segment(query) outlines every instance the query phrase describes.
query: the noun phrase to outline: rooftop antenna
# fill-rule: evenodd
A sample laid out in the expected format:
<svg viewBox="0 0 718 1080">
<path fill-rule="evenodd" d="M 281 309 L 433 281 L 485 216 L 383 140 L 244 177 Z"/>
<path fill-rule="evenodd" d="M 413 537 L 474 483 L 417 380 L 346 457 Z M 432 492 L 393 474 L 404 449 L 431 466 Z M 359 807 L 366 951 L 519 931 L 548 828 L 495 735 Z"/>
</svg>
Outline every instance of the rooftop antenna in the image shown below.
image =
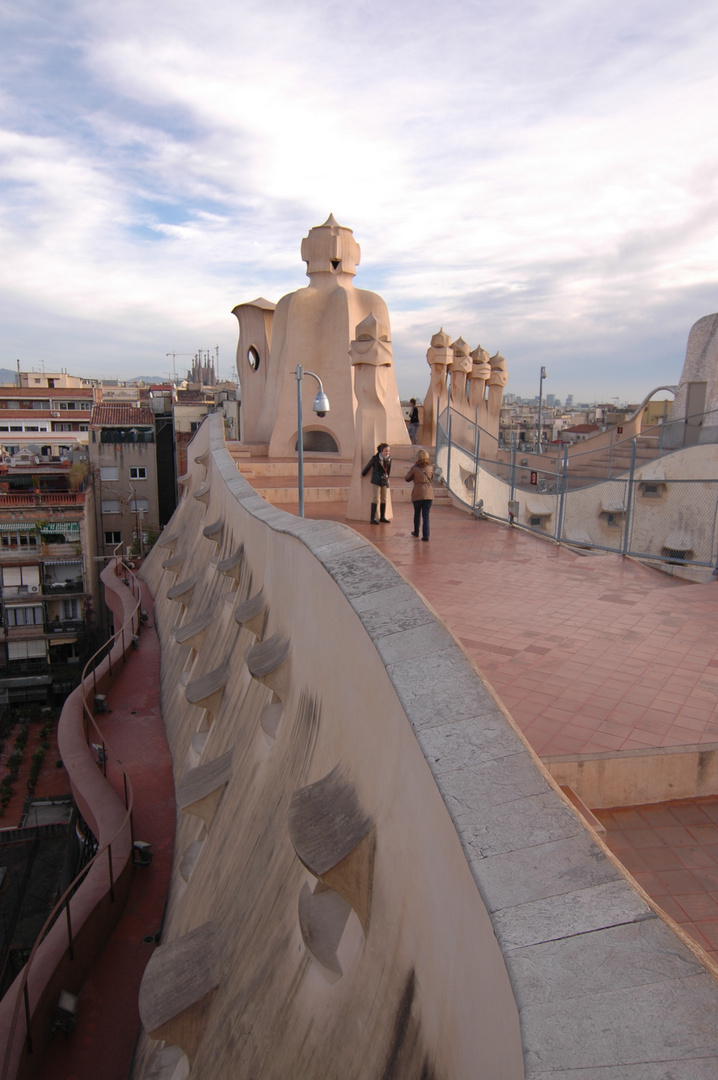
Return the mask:
<svg viewBox="0 0 718 1080">
<path fill-rule="evenodd" d="M 16 364 L 17 362 L 17 384 L 19 388 L 21 386 L 20 363 L 20 359 L 17 359 Z"/>
</svg>

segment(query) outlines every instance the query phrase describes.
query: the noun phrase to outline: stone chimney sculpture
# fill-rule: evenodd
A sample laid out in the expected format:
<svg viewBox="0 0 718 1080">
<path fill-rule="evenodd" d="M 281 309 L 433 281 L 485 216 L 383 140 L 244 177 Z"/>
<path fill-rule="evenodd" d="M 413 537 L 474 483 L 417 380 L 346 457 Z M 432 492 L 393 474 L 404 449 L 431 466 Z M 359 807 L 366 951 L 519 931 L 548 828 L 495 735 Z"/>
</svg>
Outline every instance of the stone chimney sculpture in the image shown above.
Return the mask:
<svg viewBox="0 0 718 1080">
<path fill-rule="evenodd" d="M 371 312 L 356 328 L 356 334 L 349 351 L 351 363 L 355 373 L 354 384 L 357 403 L 355 452 L 348 501 L 347 520 L 369 520 L 372 498 L 370 478 L 361 479 L 361 470 L 374 454 L 379 443 L 386 442 L 393 446 L 397 441 L 390 431 L 391 404 L 398 399 L 394 374 L 391 342 L 388 324 L 381 322 Z M 389 493 L 385 515 L 391 520 L 391 497 Z"/>
<path fill-rule="evenodd" d="M 451 346 L 453 357 L 449 371 L 451 375 L 451 387 L 450 394 L 452 407 L 464 415 L 468 415 L 468 407 L 467 386 L 468 376 L 472 369 L 472 361 L 469 347 L 463 337 L 459 337 Z"/>
<path fill-rule="evenodd" d="M 421 439 L 422 445 L 431 446 L 436 444 L 437 425 L 438 417 L 448 405 L 447 372 L 454 360 L 450 336 L 442 329 L 431 337 L 431 343 L 427 353 L 427 361 L 431 371 L 429 388 L 424 400 L 423 411 L 423 424 Z"/>
<path fill-rule="evenodd" d="M 472 369 L 469 375 L 469 394 L 468 398 L 470 409 L 477 418 L 479 426 L 486 429 L 487 425 L 487 412 L 486 389 L 491 373 L 491 369 L 489 353 L 479 345 L 471 352 L 472 364 Z"/>
<path fill-rule="evenodd" d="M 488 381 L 489 388 L 487 412 L 487 429 L 498 438 L 500 413 L 503 396 L 503 390 L 508 381 L 508 376 L 506 360 L 498 351 L 490 360 L 491 374 Z"/>
<path fill-rule="evenodd" d="M 353 383 L 353 368 L 345 361 L 355 329 L 370 313 L 388 329 L 389 317 L 385 302 L 375 293 L 355 288 L 353 281 L 361 253 L 351 229 L 341 226 L 331 214 L 324 224 L 311 229 L 301 244 L 301 256 L 306 263 L 309 285 L 281 298 L 274 311 L 269 333 L 257 319 L 259 301 L 233 309 L 240 323 L 238 365 L 243 401 L 244 429 L 258 442 L 267 442 L 269 457 L 293 456 L 297 447 L 297 416 L 295 367 L 299 365 L 318 374 L 332 406 L 324 418 L 305 410 L 304 445 L 307 451 L 335 453 L 344 458 L 354 458 L 356 400 Z M 393 401 L 386 401 L 388 438 L 399 445 L 410 442 L 395 389 Z M 252 393 L 264 378 L 261 395 Z"/>
</svg>

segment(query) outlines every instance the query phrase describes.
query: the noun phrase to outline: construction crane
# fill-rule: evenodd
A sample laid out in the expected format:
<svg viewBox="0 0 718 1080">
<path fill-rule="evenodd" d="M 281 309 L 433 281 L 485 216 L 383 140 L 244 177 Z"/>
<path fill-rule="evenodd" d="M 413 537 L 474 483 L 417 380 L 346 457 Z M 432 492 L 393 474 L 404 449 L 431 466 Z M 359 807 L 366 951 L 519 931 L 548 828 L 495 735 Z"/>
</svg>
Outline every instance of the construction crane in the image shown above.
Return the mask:
<svg viewBox="0 0 718 1080">
<path fill-rule="evenodd" d="M 164 355 L 167 357 L 172 357 L 173 363 L 173 369 L 172 373 L 174 386 L 177 382 L 176 369 L 176 365 L 175 363 L 176 357 L 188 356 L 192 356 L 194 354 L 182 354 L 174 352 L 168 352 Z"/>
</svg>

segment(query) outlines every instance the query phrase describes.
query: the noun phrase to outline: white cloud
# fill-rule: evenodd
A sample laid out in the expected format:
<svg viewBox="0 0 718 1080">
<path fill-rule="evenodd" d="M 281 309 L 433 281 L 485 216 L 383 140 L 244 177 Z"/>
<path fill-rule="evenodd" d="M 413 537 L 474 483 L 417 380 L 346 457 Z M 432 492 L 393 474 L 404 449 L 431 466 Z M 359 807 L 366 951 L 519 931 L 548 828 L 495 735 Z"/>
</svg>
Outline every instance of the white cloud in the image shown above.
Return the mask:
<svg viewBox="0 0 718 1080">
<path fill-rule="evenodd" d="M 569 1 L 515 4 L 329 4 L 324 0 L 200 7 L 192 0 L 153 3 L 72 0 L 50 19 L 40 3 L 7 4 L 6 64 L 0 78 L 0 181 L 5 187 L 0 284 L 6 297 L 3 337 L 7 349 L 52 350 L 68 368 L 87 341 L 98 364 L 123 364 L 128 375 L 190 338 L 186 352 L 220 343 L 224 357 L 235 349 L 234 302 L 261 294 L 273 299 L 304 281 L 300 238 L 331 211 L 354 231 L 364 253 L 356 284 L 382 292 L 389 303 L 400 389 L 416 391 L 425 378 L 424 356 L 430 333 L 444 323 L 452 334 L 506 353 L 512 390 L 530 392 L 535 369 L 549 356 L 566 389 L 579 394 L 589 368 L 596 393 L 606 395 L 632 380 L 625 358 L 630 351 L 637 390 L 647 362 L 671 382 L 679 375 L 681 357 L 674 354 L 693 321 L 716 307 L 716 179 L 718 172 L 715 57 L 718 34 L 713 6 L 701 1 L 677 9 L 667 3 Z M 39 300 L 48 318 L 46 331 L 19 321 Z M 52 335 L 53 313 L 65 340 Z"/>
</svg>

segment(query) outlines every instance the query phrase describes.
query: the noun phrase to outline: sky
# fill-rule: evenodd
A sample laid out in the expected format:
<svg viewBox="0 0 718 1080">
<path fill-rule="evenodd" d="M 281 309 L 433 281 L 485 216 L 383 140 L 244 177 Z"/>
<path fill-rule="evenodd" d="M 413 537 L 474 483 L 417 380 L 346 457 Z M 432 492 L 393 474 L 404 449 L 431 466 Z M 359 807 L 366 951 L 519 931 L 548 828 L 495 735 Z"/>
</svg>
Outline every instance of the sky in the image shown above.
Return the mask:
<svg viewBox="0 0 718 1080">
<path fill-rule="evenodd" d="M 542 364 L 548 373 L 543 392 L 589 401 L 638 401 L 655 386 L 679 381 L 690 326 L 718 307 L 718 7 L 713 0 L 443 0 L 332 2 L 328 0 L 204 0 L 0 0 L 0 365 L 121 379 L 184 371 L 198 350 L 218 351 L 220 377 L 236 377 L 237 303 L 261 296 L 274 300 L 307 284 L 300 239 L 330 215 L 353 230 L 362 252 L 355 285 L 381 293 L 388 305 L 399 394 L 422 398 L 430 382 L 425 350 L 439 328 L 507 358 L 510 393 L 536 395 Z"/>
</svg>

